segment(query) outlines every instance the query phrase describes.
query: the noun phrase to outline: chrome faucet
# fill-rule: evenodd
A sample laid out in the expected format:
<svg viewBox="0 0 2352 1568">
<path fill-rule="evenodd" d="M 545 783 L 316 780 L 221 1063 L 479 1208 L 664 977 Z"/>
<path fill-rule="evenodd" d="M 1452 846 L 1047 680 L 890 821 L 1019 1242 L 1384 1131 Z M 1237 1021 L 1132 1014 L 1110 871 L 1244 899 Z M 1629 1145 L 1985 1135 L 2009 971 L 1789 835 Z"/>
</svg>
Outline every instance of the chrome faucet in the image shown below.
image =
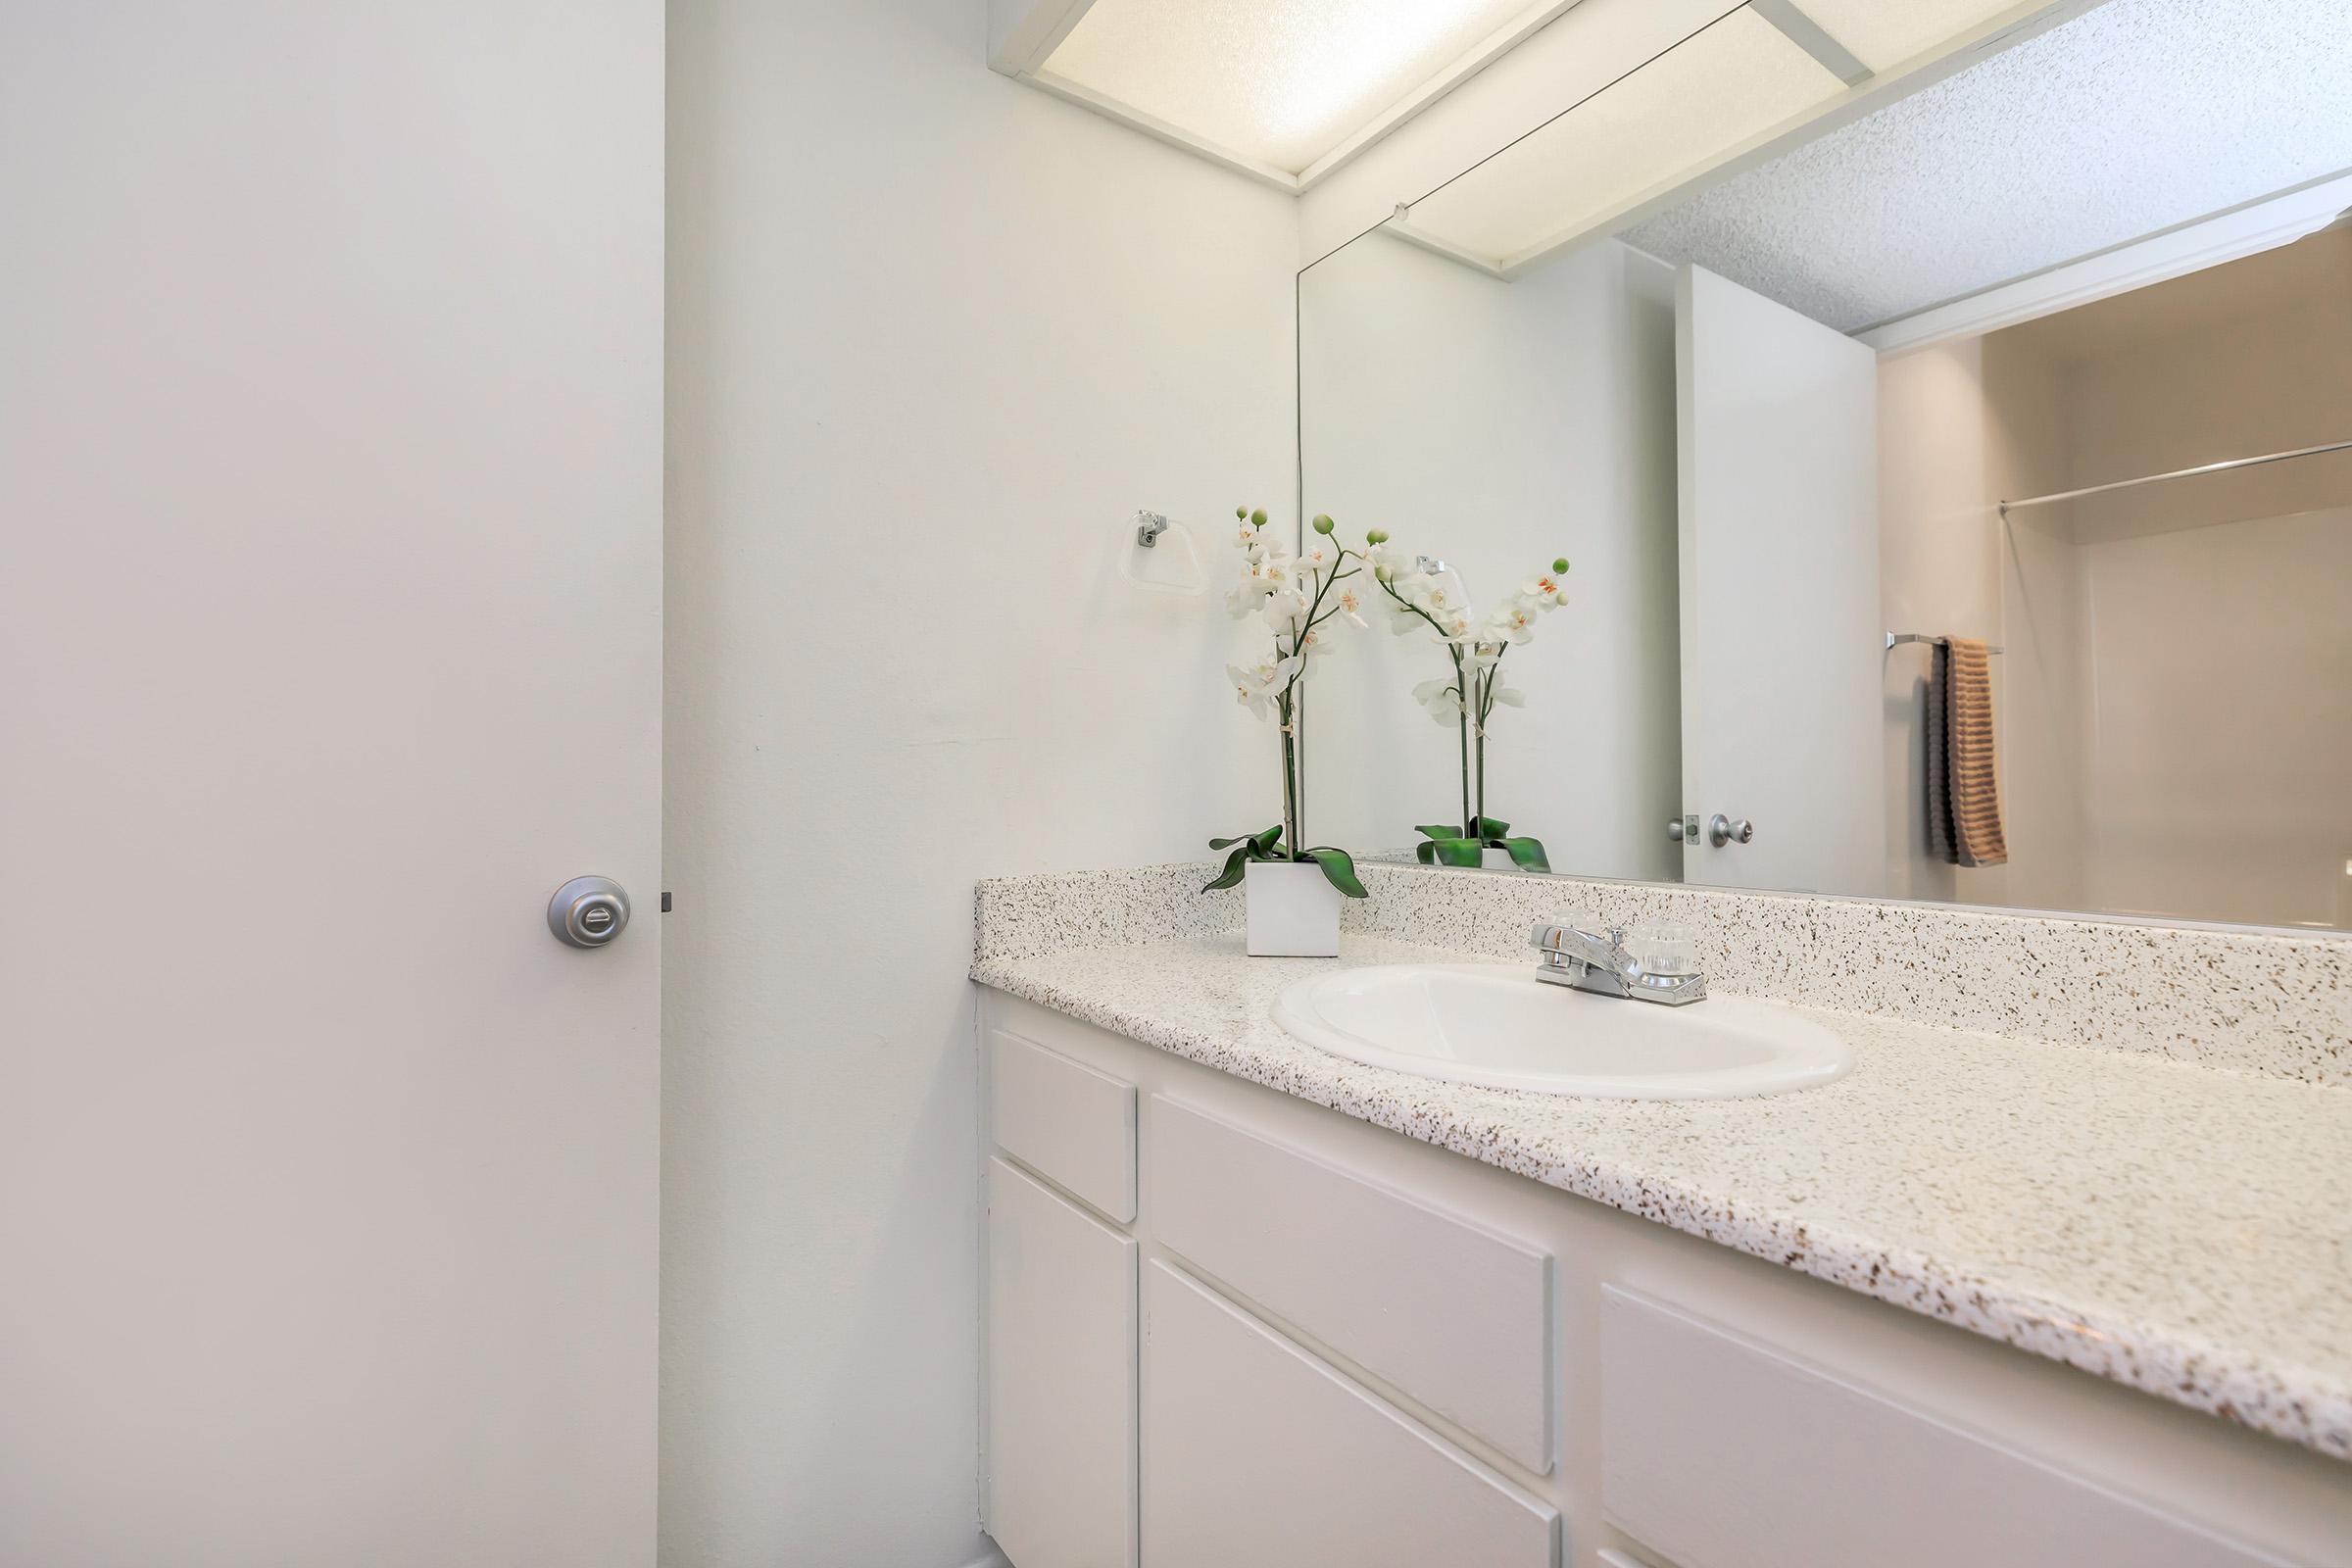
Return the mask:
<svg viewBox="0 0 2352 1568">
<path fill-rule="evenodd" d="M 1535 924 L 1530 942 L 1540 953 L 1538 979 L 1600 995 L 1676 1005 L 1701 1001 L 1706 995 L 1704 978 L 1694 966 L 1694 935 L 1684 928 L 1654 925 L 1632 928 L 1604 925 L 1596 917 L 1574 915 L 1559 923 Z"/>
</svg>

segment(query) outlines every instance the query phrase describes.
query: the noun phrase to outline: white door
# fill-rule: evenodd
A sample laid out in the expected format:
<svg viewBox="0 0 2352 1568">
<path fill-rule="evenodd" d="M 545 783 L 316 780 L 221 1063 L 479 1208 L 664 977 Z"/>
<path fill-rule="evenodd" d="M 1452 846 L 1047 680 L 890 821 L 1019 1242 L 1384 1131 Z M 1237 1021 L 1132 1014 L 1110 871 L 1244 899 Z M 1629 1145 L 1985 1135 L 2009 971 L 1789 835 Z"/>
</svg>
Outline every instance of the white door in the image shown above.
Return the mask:
<svg viewBox="0 0 2352 1568">
<path fill-rule="evenodd" d="M 656 1388 L 663 11 L 659 0 L 216 0 L 192 6 L 8 0 L 0 24 L 0 1564 L 264 1568 L 651 1563 Z M 634 923 L 607 949 L 562 947 L 545 921 L 552 890 L 580 872 L 613 876 L 635 900 Z"/>
<path fill-rule="evenodd" d="M 1683 811 L 1698 816 L 1696 842 L 1685 844 L 1685 879 L 1692 883 L 1858 894 L 1883 893 L 1886 876 L 1882 741 L 1876 354 L 1844 335 L 1700 269 L 1685 267 L 1678 285 Z M 1715 815 L 1752 826 L 1752 839 L 1716 845 L 1707 827 Z"/>
</svg>

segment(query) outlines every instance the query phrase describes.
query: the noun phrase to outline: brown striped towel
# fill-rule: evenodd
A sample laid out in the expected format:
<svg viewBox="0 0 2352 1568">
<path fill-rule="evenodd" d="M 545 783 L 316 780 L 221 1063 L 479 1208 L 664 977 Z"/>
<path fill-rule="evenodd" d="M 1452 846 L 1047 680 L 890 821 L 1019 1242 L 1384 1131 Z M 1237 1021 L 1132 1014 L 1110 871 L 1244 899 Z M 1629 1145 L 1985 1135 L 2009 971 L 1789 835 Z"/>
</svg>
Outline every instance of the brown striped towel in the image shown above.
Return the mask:
<svg viewBox="0 0 2352 1568">
<path fill-rule="evenodd" d="M 1939 857 L 1967 867 L 2005 864 L 2008 858 L 2001 812 L 1988 648 L 1983 641 L 1952 637 L 1936 645 L 1930 726 L 1931 842 Z"/>
</svg>

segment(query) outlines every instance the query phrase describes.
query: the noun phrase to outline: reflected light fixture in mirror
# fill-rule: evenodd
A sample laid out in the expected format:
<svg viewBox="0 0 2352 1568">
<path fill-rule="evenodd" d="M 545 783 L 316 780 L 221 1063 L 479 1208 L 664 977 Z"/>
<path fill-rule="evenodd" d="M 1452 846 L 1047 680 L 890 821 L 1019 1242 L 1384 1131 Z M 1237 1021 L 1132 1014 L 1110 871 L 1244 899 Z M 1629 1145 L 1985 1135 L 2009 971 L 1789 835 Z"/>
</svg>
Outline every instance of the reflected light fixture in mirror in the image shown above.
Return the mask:
<svg viewBox="0 0 2352 1568">
<path fill-rule="evenodd" d="M 1776 143 L 1889 71 L 1908 73 L 1948 49 L 1987 47 L 1967 37 L 2022 8 L 1992 0 L 1930 0 L 1917 6 L 1886 7 L 1873 0 L 1757 0 L 1727 12 L 1669 50 L 1476 165 L 1474 177 L 1458 177 L 1407 206 L 1396 230 L 1405 237 L 1505 275 L 1577 239 L 1609 231 L 1693 179 Z"/>
</svg>

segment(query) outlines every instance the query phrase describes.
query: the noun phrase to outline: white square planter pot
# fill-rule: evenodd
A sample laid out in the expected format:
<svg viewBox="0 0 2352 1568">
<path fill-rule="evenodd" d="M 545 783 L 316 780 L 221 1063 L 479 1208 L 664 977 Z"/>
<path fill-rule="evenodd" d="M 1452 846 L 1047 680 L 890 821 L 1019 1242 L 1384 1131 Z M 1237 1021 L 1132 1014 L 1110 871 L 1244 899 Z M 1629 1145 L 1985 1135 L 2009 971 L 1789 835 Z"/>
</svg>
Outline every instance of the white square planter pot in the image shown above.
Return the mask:
<svg viewBox="0 0 2352 1568">
<path fill-rule="evenodd" d="M 1246 865 L 1247 952 L 1251 956 L 1337 956 L 1342 897 L 1316 862 L 1251 861 Z"/>
</svg>

